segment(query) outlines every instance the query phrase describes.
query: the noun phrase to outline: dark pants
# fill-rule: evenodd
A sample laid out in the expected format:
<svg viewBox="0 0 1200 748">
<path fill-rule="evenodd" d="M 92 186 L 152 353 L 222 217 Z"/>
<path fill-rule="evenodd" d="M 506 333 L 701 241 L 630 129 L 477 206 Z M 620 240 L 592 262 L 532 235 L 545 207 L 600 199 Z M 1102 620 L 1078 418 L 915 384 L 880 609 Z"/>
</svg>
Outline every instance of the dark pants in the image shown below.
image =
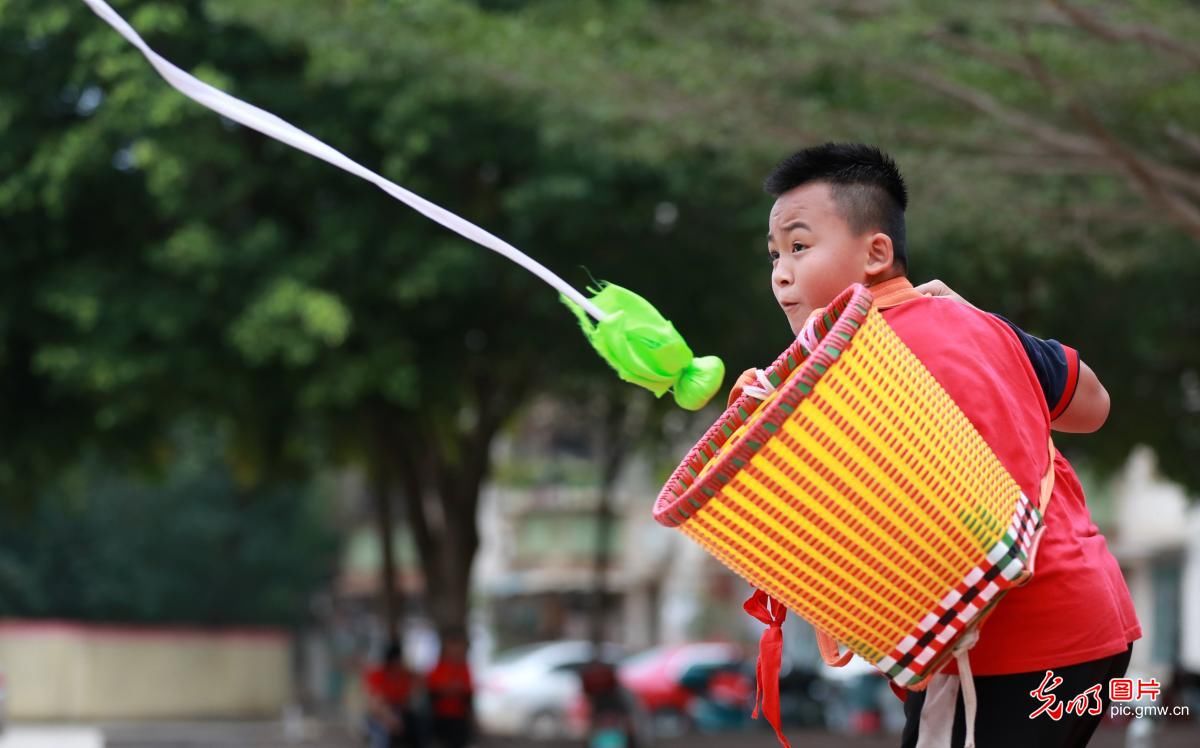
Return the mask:
<svg viewBox="0 0 1200 748">
<path fill-rule="evenodd" d="M 1051 707 L 1061 718 L 1053 719 L 1049 711 L 1030 718 L 1045 702 L 1030 694 L 1043 685 L 1046 671 L 997 676 L 978 676 L 974 678 L 977 700 L 975 735 L 977 748 L 1073 748 L 1086 746 L 1109 707 L 1108 683 L 1111 679 L 1122 677 L 1126 672 L 1132 649 L 1132 644 L 1127 651 L 1113 656 L 1053 670 L 1054 675 L 1063 681 L 1051 691 L 1048 686 L 1042 691 L 1056 697 L 1061 708 Z M 925 692 L 910 692 L 905 703 L 906 722 L 901 741 L 902 748 L 914 748 L 917 743 L 921 710 L 925 700 Z M 1065 708 L 1070 701 L 1099 683 L 1100 714 L 1078 714 Z M 954 716 L 951 748 L 962 748 L 965 738 L 965 713 L 960 690 Z M 1096 703 L 1089 698 L 1089 706 Z"/>
<path fill-rule="evenodd" d="M 436 744 L 445 748 L 463 748 L 470 742 L 471 734 L 471 719 L 464 718 L 435 717 L 433 721 L 433 734 Z"/>
<path fill-rule="evenodd" d="M 401 734 L 392 734 L 379 722 L 372 717 L 368 717 L 366 721 L 367 725 L 368 741 L 370 748 L 419 748 L 423 745 L 416 713 L 412 711 L 396 708 L 395 712 L 401 720 L 403 727 Z"/>
</svg>

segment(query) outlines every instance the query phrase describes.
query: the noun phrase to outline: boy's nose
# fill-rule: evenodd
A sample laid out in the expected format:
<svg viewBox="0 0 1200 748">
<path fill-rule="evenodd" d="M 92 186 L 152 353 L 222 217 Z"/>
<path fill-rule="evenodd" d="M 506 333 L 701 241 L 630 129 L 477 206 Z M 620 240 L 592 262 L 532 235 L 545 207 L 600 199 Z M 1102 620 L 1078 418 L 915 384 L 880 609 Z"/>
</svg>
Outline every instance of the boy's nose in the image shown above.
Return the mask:
<svg viewBox="0 0 1200 748">
<path fill-rule="evenodd" d="M 779 288 L 784 288 L 791 285 L 793 279 L 790 273 L 784 268 L 784 263 L 780 263 L 773 269 L 772 276 L 772 281 L 773 285 Z"/>
</svg>

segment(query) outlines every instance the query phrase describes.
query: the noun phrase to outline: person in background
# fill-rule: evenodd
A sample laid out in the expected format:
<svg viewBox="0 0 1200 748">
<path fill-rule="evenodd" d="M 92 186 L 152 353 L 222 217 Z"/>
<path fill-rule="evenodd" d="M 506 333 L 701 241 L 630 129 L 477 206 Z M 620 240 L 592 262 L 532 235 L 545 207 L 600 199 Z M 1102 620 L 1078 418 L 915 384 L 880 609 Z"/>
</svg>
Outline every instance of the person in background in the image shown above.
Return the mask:
<svg viewBox="0 0 1200 748">
<path fill-rule="evenodd" d="M 385 649 L 382 662 L 378 666 L 368 669 L 364 676 L 364 689 L 367 701 L 367 723 L 370 748 L 419 748 L 421 744 L 417 721 L 413 703 L 418 684 L 416 676 L 405 666 L 400 645 L 392 640 Z"/>
<path fill-rule="evenodd" d="M 582 691 L 587 703 L 589 720 L 587 745 L 591 747 L 600 746 L 618 746 L 622 748 L 636 748 L 632 709 L 627 694 L 621 686 L 616 667 L 598 656 L 594 656 L 580 671 Z"/>
<path fill-rule="evenodd" d="M 438 745 L 448 748 L 461 748 L 468 745 L 472 736 L 474 719 L 473 702 L 473 683 L 467 659 L 467 642 L 465 636 L 458 632 L 452 632 L 443 636 L 439 658 L 436 664 L 427 674 L 425 679 L 433 722 L 433 736 Z"/>
</svg>

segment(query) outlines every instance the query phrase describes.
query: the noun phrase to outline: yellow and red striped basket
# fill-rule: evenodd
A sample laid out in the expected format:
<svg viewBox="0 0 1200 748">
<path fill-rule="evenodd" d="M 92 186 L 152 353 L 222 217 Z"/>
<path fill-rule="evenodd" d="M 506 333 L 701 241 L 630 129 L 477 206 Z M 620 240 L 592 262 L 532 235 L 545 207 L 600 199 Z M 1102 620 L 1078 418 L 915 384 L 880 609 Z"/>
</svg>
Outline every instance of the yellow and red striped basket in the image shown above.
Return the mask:
<svg viewBox="0 0 1200 748">
<path fill-rule="evenodd" d="M 730 406 L 684 459 L 658 497 L 653 514 L 660 523 L 682 530 L 735 572 L 883 671 L 900 686 L 917 687 L 946 660 L 957 637 L 989 610 L 1008 588 L 1023 582 L 1042 516 L 1037 505 L 1026 497 L 961 410 L 886 322 L 865 287 L 855 285 L 836 299 L 817 323 L 818 346 L 810 353 L 794 342 L 767 371 L 776 390 L 762 402 L 745 394 Z"/>
</svg>

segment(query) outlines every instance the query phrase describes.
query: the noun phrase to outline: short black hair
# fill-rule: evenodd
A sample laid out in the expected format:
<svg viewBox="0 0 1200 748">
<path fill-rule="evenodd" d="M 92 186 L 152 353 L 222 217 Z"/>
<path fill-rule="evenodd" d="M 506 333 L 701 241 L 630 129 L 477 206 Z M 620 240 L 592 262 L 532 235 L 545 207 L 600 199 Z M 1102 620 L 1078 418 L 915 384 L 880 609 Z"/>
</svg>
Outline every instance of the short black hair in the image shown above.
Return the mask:
<svg viewBox="0 0 1200 748">
<path fill-rule="evenodd" d="M 892 240 L 895 262 L 907 270 L 906 234 L 904 212 L 907 206 L 907 190 L 902 176 L 894 160 L 878 148 L 862 144 L 827 143 L 801 150 L 781 161 L 764 180 L 764 191 L 776 198 L 795 188 L 808 183 L 822 182 L 830 185 L 832 196 L 852 230 L 861 233 L 874 230 L 887 234 Z"/>
</svg>

